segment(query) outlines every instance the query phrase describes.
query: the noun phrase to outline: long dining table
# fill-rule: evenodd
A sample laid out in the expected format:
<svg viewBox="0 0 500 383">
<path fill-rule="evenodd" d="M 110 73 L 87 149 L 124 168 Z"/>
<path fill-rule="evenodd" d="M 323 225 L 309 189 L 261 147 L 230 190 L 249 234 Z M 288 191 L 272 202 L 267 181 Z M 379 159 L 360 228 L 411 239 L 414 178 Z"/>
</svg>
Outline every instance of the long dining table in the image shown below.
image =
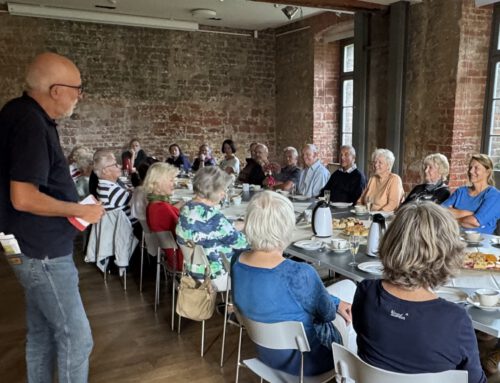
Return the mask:
<svg viewBox="0 0 500 383">
<path fill-rule="evenodd" d="M 340 230 L 334 230 L 331 238 L 318 238 L 314 236 L 310 223 L 303 220 L 297 224 L 291 240 L 292 244 L 285 250 L 286 255 L 298 258 L 319 267 L 323 267 L 356 282 L 360 282 L 366 278 L 374 279 L 381 278 L 381 275 L 374 274 L 362 271 L 358 267 L 347 265 L 353 260 L 349 250 L 339 254 L 334 252 L 329 245 L 333 238 L 340 238 L 347 239 Z M 461 269 L 454 277 L 449 280 L 445 287 L 458 290 L 470 296 L 478 288 L 487 288 L 500 289 L 500 271 L 482 271 Z M 463 305 L 470 317 L 474 328 L 500 339 L 500 311 L 484 311 L 464 301 L 456 303 Z M 229 219 L 244 219 L 246 208 L 248 201 L 253 193 L 243 193 L 243 202 L 237 206 L 232 205 L 224 207 L 222 210 Z M 495 254 L 500 257 L 500 246 L 489 243 L 493 236 L 482 234 L 483 239 L 479 246 L 470 247 L 465 251 L 478 251 Z M 296 214 L 301 215 L 305 209 L 312 209 L 316 200 L 312 199 L 305 200 L 302 198 L 296 199 L 291 198 Z M 319 250 L 308 250 L 295 246 L 295 242 L 306 239 L 312 239 L 325 242 L 325 246 Z M 366 243 L 361 242 L 356 260 L 359 264 L 379 259 L 366 254 Z M 346 218 L 354 215 L 349 208 L 337 208 L 331 207 L 332 218 Z M 368 227 L 370 223 L 370 215 L 358 216 Z"/>
</svg>

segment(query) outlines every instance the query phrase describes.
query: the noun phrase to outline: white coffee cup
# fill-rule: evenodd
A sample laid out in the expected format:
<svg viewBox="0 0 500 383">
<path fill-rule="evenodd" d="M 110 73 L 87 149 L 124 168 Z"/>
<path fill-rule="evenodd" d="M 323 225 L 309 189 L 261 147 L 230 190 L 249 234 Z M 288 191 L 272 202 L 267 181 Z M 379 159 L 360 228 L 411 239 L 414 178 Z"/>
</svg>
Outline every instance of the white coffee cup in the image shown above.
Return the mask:
<svg viewBox="0 0 500 383">
<path fill-rule="evenodd" d="M 187 182 L 187 187 L 189 191 L 193 191 L 193 185 L 190 181 L 188 184 Z"/>
<path fill-rule="evenodd" d="M 355 205 L 354 208 L 356 213 L 366 213 L 367 211 L 367 207 L 364 205 Z"/>
<path fill-rule="evenodd" d="M 346 249 L 348 248 L 347 244 L 347 240 L 336 238 L 331 240 L 331 245 L 332 249 L 337 250 Z"/>
<path fill-rule="evenodd" d="M 465 232 L 465 236 L 468 241 L 479 242 L 481 239 L 481 234 L 477 232 L 471 231 L 467 231 L 469 232 Z"/>
<path fill-rule="evenodd" d="M 254 192 L 255 191 L 259 191 L 261 188 L 261 186 L 259 185 L 253 185 Z"/>
<path fill-rule="evenodd" d="M 241 205 L 242 199 L 240 196 L 235 196 L 237 197 L 233 197 L 232 200 L 234 205 L 237 206 Z"/>
<path fill-rule="evenodd" d="M 500 292 L 496 290 L 490 289 L 480 289 L 476 291 L 476 294 L 479 300 L 479 303 L 483 306 L 494 306 L 498 304 L 500 297 Z"/>
<path fill-rule="evenodd" d="M 250 185 L 247 183 L 243 183 L 242 188 L 242 189 L 244 192 L 248 192 L 250 189 Z"/>
</svg>

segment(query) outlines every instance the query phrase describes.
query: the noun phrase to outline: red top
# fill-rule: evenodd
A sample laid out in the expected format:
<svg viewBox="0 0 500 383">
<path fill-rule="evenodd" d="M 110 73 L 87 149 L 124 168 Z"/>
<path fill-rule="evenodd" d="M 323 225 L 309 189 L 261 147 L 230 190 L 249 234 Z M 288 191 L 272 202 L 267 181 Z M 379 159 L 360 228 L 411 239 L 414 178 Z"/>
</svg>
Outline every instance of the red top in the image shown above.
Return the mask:
<svg viewBox="0 0 500 383">
<path fill-rule="evenodd" d="M 148 204 L 146 211 L 147 222 L 149 229 L 153 232 L 170 231 L 175 239 L 175 230 L 180 213 L 178 208 L 166 202 L 160 201 L 153 201 Z M 167 262 L 170 268 L 173 268 L 173 249 L 164 249 L 167 257 Z M 176 268 L 178 271 L 182 271 L 183 259 L 182 254 L 180 250 L 177 251 Z"/>
</svg>

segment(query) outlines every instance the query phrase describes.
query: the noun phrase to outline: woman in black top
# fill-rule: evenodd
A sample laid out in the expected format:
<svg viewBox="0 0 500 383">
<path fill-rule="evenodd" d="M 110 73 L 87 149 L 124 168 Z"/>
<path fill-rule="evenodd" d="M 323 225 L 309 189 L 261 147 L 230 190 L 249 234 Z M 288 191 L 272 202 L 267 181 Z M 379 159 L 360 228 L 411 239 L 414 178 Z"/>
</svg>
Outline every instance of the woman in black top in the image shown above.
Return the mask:
<svg viewBox="0 0 500 383">
<path fill-rule="evenodd" d="M 450 197 L 450 192 L 446 182 L 449 172 L 449 164 L 447 159 L 443 154 L 437 153 L 428 155 L 424 160 L 422 169 L 425 183 L 415 186 L 409 194 L 404 202 L 405 203 L 424 200 L 425 201 L 432 201 L 440 204 Z"/>
<path fill-rule="evenodd" d="M 167 158 L 166 162 L 177 167 L 186 172 L 187 172 L 191 169 L 191 165 L 187 157 L 183 154 L 181 149 L 178 144 L 175 143 L 169 146 L 169 152 L 171 156 Z"/>
</svg>

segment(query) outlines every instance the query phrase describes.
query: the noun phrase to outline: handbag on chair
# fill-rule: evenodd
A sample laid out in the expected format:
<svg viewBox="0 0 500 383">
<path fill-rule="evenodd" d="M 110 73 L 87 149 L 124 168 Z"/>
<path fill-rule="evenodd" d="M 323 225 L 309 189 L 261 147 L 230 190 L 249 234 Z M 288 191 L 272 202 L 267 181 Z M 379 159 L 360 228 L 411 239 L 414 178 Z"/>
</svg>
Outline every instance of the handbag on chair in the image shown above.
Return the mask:
<svg viewBox="0 0 500 383">
<path fill-rule="evenodd" d="M 211 318 L 215 309 L 216 295 L 216 291 L 213 289 L 210 277 L 211 270 L 209 264 L 205 268 L 204 281 L 199 281 L 192 277 L 185 269 L 181 278 L 178 289 L 178 296 L 176 308 L 177 314 L 186 318 L 198 321 L 202 321 Z M 199 247 L 189 244 L 192 249 L 191 260 L 191 265 L 196 253 L 200 251 Z M 203 257 L 206 259 L 205 254 L 197 254 Z"/>
</svg>

